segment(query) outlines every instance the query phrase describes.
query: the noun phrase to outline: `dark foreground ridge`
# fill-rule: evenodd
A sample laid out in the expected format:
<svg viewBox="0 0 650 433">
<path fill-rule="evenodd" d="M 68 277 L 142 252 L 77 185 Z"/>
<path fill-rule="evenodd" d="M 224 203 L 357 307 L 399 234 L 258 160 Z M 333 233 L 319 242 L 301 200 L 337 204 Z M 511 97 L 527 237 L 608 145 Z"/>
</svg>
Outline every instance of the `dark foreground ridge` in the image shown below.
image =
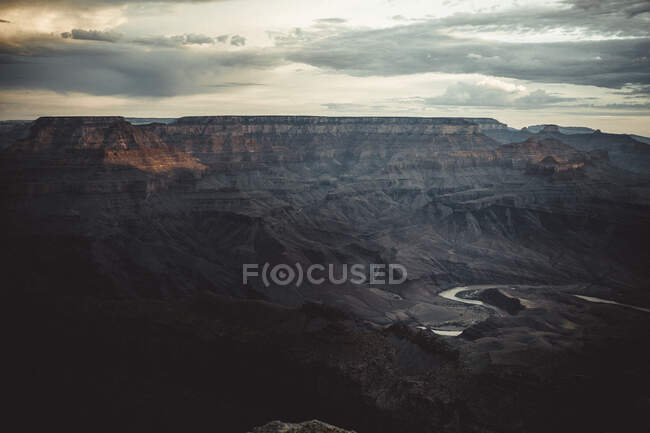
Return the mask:
<svg viewBox="0 0 650 433">
<path fill-rule="evenodd" d="M 246 432 L 277 419 L 294 424 L 314 419 L 357 432 L 456 432 L 645 431 L 650 357 L 646 348 L 650 314 L 614 305 L 591 303 L 572 295 L 593 296 L 645 308 L 649 307 L 650 177 L 643 161 L 649 146 L 629 138 L 596 132 L 563 134 L 560 129 L 544 128 L 507 140 L 508 127 L 492 119 L 396 118 L 336 118 L 293 116 L 217 116 L 133 124 L 121 117 L 66 117 L 0 125 L 0 179 L 5 267 L 1 306 L 12 331 L 9 343 L 11 410 L 23 431 L 190 432 L 215 431 Z M 242 264 L 402 264 L 409 272 L 402 285 L 367 284 L 267 286 L 257 279 L 242 282 Z M 488 305 L 471 305 L 437 296 L 441 291 L 460 286 L 478 287 L 473 298 Z M 430 330 L 464 330 L 460 337 L 439 336 Z"/>
<path fill-rule="evenodd" d="M 263 426 L 253 429 L 251 433 L 329 433 L 354 433 L 316 420 L 312 420 L 297 424 L 293 423 L 286 423 L 279 421 L 274 421 Z"/>
</svg>

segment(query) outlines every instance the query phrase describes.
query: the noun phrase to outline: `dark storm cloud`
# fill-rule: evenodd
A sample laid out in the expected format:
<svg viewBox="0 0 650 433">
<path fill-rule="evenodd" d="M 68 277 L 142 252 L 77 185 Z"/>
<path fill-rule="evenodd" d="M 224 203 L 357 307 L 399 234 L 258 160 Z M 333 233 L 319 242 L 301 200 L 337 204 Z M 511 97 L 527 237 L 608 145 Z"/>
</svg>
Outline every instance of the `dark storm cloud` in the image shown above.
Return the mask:
<svg viewBox="0 0 650 433">
<path fill-rule="evenodd" d="M 512 43 L 474 38 L 457 38 L 446 35 L 426 22 L 377 30 L 364 30 L 352 31 L 325 38 L 302 38 L 303 43 L 292 45 L 290 40 L 279 41 L 284 45 L 293 47 L 293 52 L 289 56 L 290 60 L 358 76 L 389 76 L 431 72 L 454 73 L 476 73 L 534 81 L 591 85 L 613 88 L 619 88 L 627 83 L 640 84 L 650 84 L 650 38 L 622 39 L 591 41 L 544 43 Z"/>
<path fill-rule="evenodd" d="M 122 95 L 160 97 L 194 94 L 204 92 L 207 85 L 226 80 L 221 77 L 234 70 L 245 70 L 269 68 L 282 63 L 282 57 L 267 51 L 251 49 L 233 52 L 221 52 L 213 50 L 199 52 L 177 47 L 160 47 L 153 49 L 149 46 L 141 47 L 137 45 L 121 43 L 100 44 L 88 43 L 68 43 L 54 39 L 34 39 L 17 46 L 0 42 L 0 87 L 7 89 L 44 89 L 61 92 L 81 92 L 96 95 Z"/>
</svg>

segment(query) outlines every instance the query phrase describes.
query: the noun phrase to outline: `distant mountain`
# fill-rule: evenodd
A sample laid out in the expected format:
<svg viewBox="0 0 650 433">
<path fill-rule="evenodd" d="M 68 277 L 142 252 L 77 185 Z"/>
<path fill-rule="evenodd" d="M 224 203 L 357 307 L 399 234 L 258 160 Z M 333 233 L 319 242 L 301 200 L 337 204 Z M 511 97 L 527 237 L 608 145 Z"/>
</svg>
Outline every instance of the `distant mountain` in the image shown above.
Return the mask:
<svg viewBox="0 0 650 433">
<path fill-rule="evenodd" d="M 555 125 L 543 124 L 541 125 L 533 125 L 523 128 L 530 132 L 535 133 L 539 133 L 547 127 L 556 127 L 558 132 L 565 134 L 581 134 L 592 133 L 596 131 L 592 128 L 584 127 L 570 126 L 568 127 Z"/>
<path fill-rule="evenodd" d="M 531 138 L 542 139 L 552 138 L 570 145 L 576 149 L 583 152 L 606 151 L 612 164 L 617 167 L 638 173 L 646 173 L 650 163 L 650 138 L 620 134 L 614 134 L 604 133 L 599 130 L 595 131 L 589 128 L 573 127 L 562 127 L 555 125 L 536 125 L 516 130 L 511 128 L 503 129 L 492 129 L 482 130 L 483 133 L 498 142 L 504 144 L 523 142 Z M 591 131 L 584 133 L 575 132 L 579 130 Z"/>
</svg>

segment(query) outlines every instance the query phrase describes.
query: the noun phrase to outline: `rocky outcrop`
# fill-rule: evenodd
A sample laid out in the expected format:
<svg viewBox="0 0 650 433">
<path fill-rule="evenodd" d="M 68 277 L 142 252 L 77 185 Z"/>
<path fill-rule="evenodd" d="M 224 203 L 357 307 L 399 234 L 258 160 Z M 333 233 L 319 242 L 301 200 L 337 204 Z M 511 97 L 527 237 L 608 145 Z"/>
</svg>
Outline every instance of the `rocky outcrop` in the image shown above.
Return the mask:
<svg viewBox="0 0 650 433">
<path fill-rule="evenodd" d="M 326 164 L 336 161 L 342 161 L 352 157 L 362 160 L 381 159 L 386 163 L 393 159 L 398 166 L 409 164 L 437 164 L 439 153 L 457 150 L 483 149 L 496 146 L 490 139 L 478 133 L 478 126 L 460 119 L 426 118 L 342 118 L 269 116 L 247 117 L 225 116 L 221 117 L 185 117 L 170 125 L 151 125 L 143 128 L 156 135 L 164 142 L 199 159 L 205 164 L 222 167 L 249 168 L 262 164 L 302 163 L 312 161 L 321 161 Z M 414 158 L 416 151 L 418 158 Z"/>
<path fill-rule="evenodd" d="M 528 174 L 547 176 L 559 175 L 570 176 L 576 176 L 582 173 L 581 170 L 585 164 L 584 162 L 561 162 L 557 160 L 552 156 L 548 156 L 537 162 L 532 162 L 527 165 L 526 170 Z"/>
<path fill-rule="evenodd" d="M 491 288 L 480 291 L 477 298 L 486 303 L 494 306 L 512 315 L 515 315 L 524 309 L 524 308 L 519 299 L 505 294 L 501 291 L 495 288 Z"/>
<path fill-rule="evenodd" d="M 580 158 L 579 152 L 559 140 L 553 139 L 538 139 L 535 137 L 531 137 L 525 141 L 520 143 L 504 144 L 497 149 L 498 156 L 503 159 L 510 160 L 515 167 L 525 167 L 528 162 L 538 163 L 550 156 L 556 163 L 572 161 Z"/>
<path fill-rule="evenodd" d="M 100 149 L 104 150 L 123 149 L 129 149 L 143 147 L 156 147 L 162 145 L 161 141 L 154 135 L 150 134 L 144 129 L 133 126 L 122 117 L 41 117 L 32 123 L 29 136 L 11 146 L 11 150 L 18 151 L 62 151 L 76 149 Z"/>
<path fill-rule="evenodd" d="M 134 126 L 121 117 L 42 117 L 33 122 L 24 137 L 13 142 L 2 155 L 3 173 L 6 179 L 12 179 L 4 186 L 10 194 L 97 193 L 119 193 L 139 191 L 148 192 L 163 187 L 182 172 L 198 176 L 206 167 L 195 158 L 163 143 L 160 138 L 143 128 Z"/>
<path fill-rule="evenodd" d="M 104 154 L 104 163 L 119 166 L 130 166 L 142 171 L 154 173 L 167 173 L 174 170 L 181 169 L 185 169 L 199 173 L 205 170 L 207 167 L 191 156 L 183 152 L 178 152 L 175 148 L 168 146 L 150 148 L 146 147 L 131 149 L 109 150 Z"/>
<path fill-rule="evenodd" d="M 299 423 L 287 423 L 279 421 L 273 421 L 263 426 L 254 428 L 250 433 L 355 433 L 350 430 L 346 430 L 315 420 Z"/>
<path fill-rule="evenodd" d="M 462 118 L 465 120 L 478 125 L 481 132 L 492 131 L 500 131 L 508 129 L 507 125 L 498 121 L 498 120 L 490 118 Z"/>
<path fill-rule="evenodd" d="M 612 164 L 615 166 L 640 174 L 647 174 L 647 169 L 650 165 L 650 145 L 645 143 L 640 142 L 625 134 L 609 134 L 596 131 L 590 134 L 578 134 L 564 135 L 557 137 L 578 150 L 583 152 L 606 151 Z"/>
<path fill-rule="evenodd" d="M 540 125 L 532 125 L 522 128 L 521 131 L 526 131 L 530 133 L 538 133 L 548 126 L 556 126 L 557 128 L 555 132 L 559 132 L 563 134 L 592 134 L 595 130 L 591 128 L 586 127 L 564 126 L 552 125 L 542 124 Z"/>
</svg>

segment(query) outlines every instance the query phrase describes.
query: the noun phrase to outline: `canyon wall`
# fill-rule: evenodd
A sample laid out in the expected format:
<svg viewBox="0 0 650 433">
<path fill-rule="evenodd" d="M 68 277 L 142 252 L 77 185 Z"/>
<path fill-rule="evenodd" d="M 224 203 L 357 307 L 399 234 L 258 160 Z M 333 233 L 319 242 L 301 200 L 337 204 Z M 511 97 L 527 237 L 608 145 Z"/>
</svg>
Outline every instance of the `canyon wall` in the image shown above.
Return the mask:
<svg viewBox="0 0 650 433">
<path fill-rule="evenodd" d="M 344 118 L 265 116 L 182 117 L 175 122 L 133 125 L 120 117 L 39 119 L 1 154 L 1 172 L 6 224 L 11 228 L 8 242 L 22 251 L 30 243 L 46 250 L 61 248 L 85 263 L 101 282 L 88 289 L 128 296 L 170 297 L 206 290 L 246 297 L 249 292 L 281 303 L 294 304 L 309 300 L 337 303 L 341 300 L 338 287 L 305 287 L 283 290 L 241 284 L 241 264 L 290 261 L 304 264 L 396 262 L 408 267 L 409 279 L 398 296 L 426 299 L 450 284 L 479 282 L 574 282 L 593 278 L 606 260 L 607 279 L 614 284 L 640 285 L 647 277 L 643 255 L 627 245 L 642 242 L 650 203 L 647 184 L 637 175 L 614 168 L 604 152 L 583 152 L 553 137 L 534 137 L 524 142 L 501 145 L 481 132 L 484 127 L 460 118 Z M 411 304 L 392 306 L 384 293 L 351 286 L 345 293 L 346 307 L 379 323 L 394 320 Z M 19 272 L 12 277 L 15 285 L 29 284 Z M 626 260 L 611 262 L 611 251 L 616 251 Z M 640 236 L 630 238 L 629 230 L 639 230 Z M 481 118 L 482 124 L 496 124 Z"/>
</svg>

